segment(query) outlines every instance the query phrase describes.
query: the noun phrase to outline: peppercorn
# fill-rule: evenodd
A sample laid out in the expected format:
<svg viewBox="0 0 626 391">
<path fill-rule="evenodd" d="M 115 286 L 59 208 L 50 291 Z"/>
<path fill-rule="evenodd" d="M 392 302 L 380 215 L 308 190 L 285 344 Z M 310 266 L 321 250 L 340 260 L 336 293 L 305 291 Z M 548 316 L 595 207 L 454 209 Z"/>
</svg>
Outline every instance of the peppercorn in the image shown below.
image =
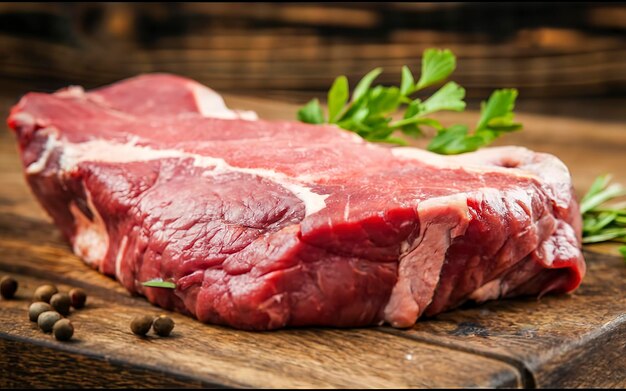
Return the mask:
<svg viewBox="0 0 626 391">
<path fill-rule="evenodd" d="M 33 301 L 42 301 L 48 303 L 49 303 L 52 296 L 58 292 L 58 289 L 53 285 L 48 284 L 40 286 L 35 290 L 35 292 Z"/>
<path fill-rule="evenodd" d="M 160 336 L 165 337 L 169 336 L 175 325 L 174 321 L 169 317 L 164 315 L 160 315 L 154 320 L 153 324 L 153 328 L 156 334 Z"/>
<path fill-rule="evenodd" d="M 56 293 L 51 297 L 50 302 L 53 308 L 63 316 L 67 316 L 70 311 L 70 303 L 71 305 L 70 296 L 66 293 Z"/>
<path fill-rule="evenodd" d="M 58 312 L 54 311 L 47 311 L 40 314 L 37 321 L 39 326 L 42 331 L 47 332 L 51 332 L 55 323 L 63 318 Z"/>
<path fill-rule="evenodd" d="M 153 317 L 148 315 L 144 315 L 140 316 L 137 316 L 132 320 L 130 325 L 131 329 L 134 334 L 143 336 L 149 331 L 152 325 L 153 321 Z"/>
<path fill-rule="evenodd" d="M 38 320 L 39 315 L 47 311 L 51 311 L 53 310 L 50 304 L 43 302 L 35 302 L 30 305 L 29 310 L 29 317 L 30 321 L 35 322 L 39 321 Z"/>
<path fill-rule="evenodd" d="M 4 276 L 0 281 L 0 293 L 3 298 L 8 299 L 13 298 L 18 287 L 18 284 L 16 280 L 10 276 Z"/>
<path fill-rule="evenodd" d="M 69 294 L 71 302 L 71 304 L 75 309 L 79 309 L 83 307 L 84 307 L 87 297 L 85 291 L 79 288 L 75 288 L 71 290 L 70 290 Z"/>
<path fill-rule="evenodd" d="M 54 324 L 53 329 L 53 333 L 56 339 L 60 341 L 67 341 L 73 336 L 74 328 L 72 324 L 69 319 L 61 319 Z"/>
</svg>

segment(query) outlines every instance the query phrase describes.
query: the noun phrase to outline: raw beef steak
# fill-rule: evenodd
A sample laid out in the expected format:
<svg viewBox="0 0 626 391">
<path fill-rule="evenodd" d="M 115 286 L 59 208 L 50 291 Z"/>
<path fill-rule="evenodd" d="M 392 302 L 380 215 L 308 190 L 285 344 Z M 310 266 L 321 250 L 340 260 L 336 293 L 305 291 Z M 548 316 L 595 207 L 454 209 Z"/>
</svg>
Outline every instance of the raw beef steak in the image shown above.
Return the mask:
<svg viewBox="0 0 626 391">
<path fill-rule="evenodd" d="M 574 291 L 586 271 L 580 244 L 581 221 L 567 168 L 557 158 L 518 147 L 492 148 L 447 158 L 414 148 L 391 148 L 372 144 L 336 127 L 257 120 L 255 113 L 230 111 L 219 95 L 194 81 L 172 75 L 156 74 L 140 76 L 89 92 L 74 86 L 52 94 L 29 93 L 13 108 L 8 123 L 16 133 L 28 182 L 37 198 L 72 245 L 74 252 L 95 269 L 114 277 L 131 292 L 144 295 L 154 304 L 195 316 L 204 322 L 258 330 L 307 325 L 354 326 L 388 323 L 395 327 L 411 327 L 421 315 L 431 316 L 471 300 L 480 302 L 504 297 Z M 141 283 L 155 278 L 176 282 L 176 289 L 146 288 Z"/>
</svg>

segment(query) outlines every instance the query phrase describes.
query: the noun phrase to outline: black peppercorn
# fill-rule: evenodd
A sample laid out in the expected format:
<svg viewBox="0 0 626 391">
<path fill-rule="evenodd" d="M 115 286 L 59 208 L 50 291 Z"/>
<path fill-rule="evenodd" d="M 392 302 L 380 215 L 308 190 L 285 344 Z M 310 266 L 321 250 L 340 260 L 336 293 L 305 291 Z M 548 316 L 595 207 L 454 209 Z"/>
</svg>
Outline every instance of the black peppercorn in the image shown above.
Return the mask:
<svg viewBox="0 0 626 391">
<path fill-rule="evenodd" d="M 33 302 L 34 301 L 42 301 L 48 303 L 49 303 L 51 298 L 54 294 L 58 293 L 58 289 L 53 285 L 47 284 L 45 285 L 40 286 L 35 290 Z"/>
<path fill-rule="evenodd" d="M 148 315 L 144 315 L 140 316 L 136 316 L 131 322 L 130 326 L 133 333 L 137 335 L 145 335 L 149 331 L 152 326 L 153 322 L 153 317 Z"/>
<path fill-rule="evenodd" d="M 165 337 L 169 336 L 175 325 L 174 321 L 169 317 L 164 315 L 160 315 L 154 320 L 153 324 L 153 328 L 156 334 L 160 336 Z"/>
<path fill-rule="evenodd" d="M 61 319 L 56 322 L 53 327 L 53 333 L 56 339 L 60 341 L 67 341 L 72 337 L 74 332 L 74 328 L 72 324 L 69 319 Z"/>
<path fill-rule="evenodd" d="M 42 331 L 47 332 L 51 332 L 55 323 L 63 318 L 58 312 L 54 311 L 47 311 L 40 314 L 37 321 L 39 326 Z"/>
<path fill-rule="evenodd" d="M 87 297 L 85 291 L 79 288 L 75 288 L 70 290 L 69 294 L 71 302 L 72 307 L 76 309 L 80 309 L 80 308 L 84 307 Z"/>
<path fill-rule="evenodd" d="M 29 310 L 29 317 L 30 321 L 35 322 L 37 322 L 39 315 L 44 312 L 48 311 L 52 311 L 52 308 L 50 304 L 43 302 L 35 302 L 30 305 Z"/>
<path fill-rule="evenodd" d="M 9 276 L 4 276 L 0 281 L 0 293 L 2 297 L 6 299 L 10 299 L 14 297 L 16 290 L 17 292 L 18 285 L 17 281 L 13 278 Z"/>
<path fill-rule="evenodd" d="M 58 312 L 64 316 L 69 315 L 71 302 L 70 297 L 67 293 L 56 293 L 51 297 L 50 302 L 51 306 Z"/>
</svg>

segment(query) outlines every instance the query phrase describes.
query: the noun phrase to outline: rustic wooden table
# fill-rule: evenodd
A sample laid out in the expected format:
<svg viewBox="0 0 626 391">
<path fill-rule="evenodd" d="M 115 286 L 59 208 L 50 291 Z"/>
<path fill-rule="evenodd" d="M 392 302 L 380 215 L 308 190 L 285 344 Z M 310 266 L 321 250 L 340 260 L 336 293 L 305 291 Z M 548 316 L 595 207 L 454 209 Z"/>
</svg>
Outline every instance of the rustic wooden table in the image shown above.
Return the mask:
<svg viewBox="0 0 626 391">
<path fill-rule="evenodd" d="M 359 329 L 306 328 L 267 332 L 245 332 L 204 324 L 177 314 L 170 314 L 177 322 L 172 338 L 137 338 L 127 326 L 134 315 L 163 313 L 143 299 L 131 296 L 114 281 L 93 271 L 75 256 L 34 200 L 26 186 L 12 136 L 5 131 L 0 136 L 0 274 L 13 274 L 21 285 L 15 300 L 0 300 L 0 387 L 205 387 L 210 386 L 265 387 L 626 387 L 626 264 L 616 255 L 615 246 L 606 245 L 586 249 L 588 273 L 580 289 L 569 295 L 499 301 L 452 311 L 419 323 L 409 330 L 375 327 Z M 621 183 L 626 183 L 626 130 L 623 123 L 611 123 L 523 114 L 518 117 L 527 129 L 500 142 L 521 145 L 558 155 L 570 168 L 579 193 L 599 174 L 611 171 Z M 69 315 L 77 330 L 72 342 L 62 343 L 41 332 L 27 319 L 27 309 L 34 289 L 43 282 L 53 282 L 63 289 L 82 287 L 90 294 L 87 307 Z M 232 97 L 227 100 L 232 107 L 257 110 L 264 118 L 294 118 L 295 107 L 251 98 Z M 0 107 L 4 118 L 12 101 L 3 100 Z M 469 113 L 467 120 L 476 121 L 475 113 Z"/>
</svg>

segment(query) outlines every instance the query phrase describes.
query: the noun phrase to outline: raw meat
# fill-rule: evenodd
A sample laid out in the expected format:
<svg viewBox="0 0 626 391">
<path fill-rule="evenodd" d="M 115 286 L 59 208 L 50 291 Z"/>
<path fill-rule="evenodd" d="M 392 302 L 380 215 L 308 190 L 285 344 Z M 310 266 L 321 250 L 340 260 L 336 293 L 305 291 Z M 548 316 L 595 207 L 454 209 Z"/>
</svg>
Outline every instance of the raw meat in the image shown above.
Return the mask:
<svg viewBox="0 0 626 391">
<path fill-rule="evenodd" d="M 13 108 L 8 123 L 16 133 L 28 183 L 38 199 L 82 259 L 97 270 L 114 277 L 132 293 L 144 295 L 154 304 L 195 316 L 203 322 L 229 325 L 237 328 L 263 330 L 294 326 L 323 325 L 345 327 L 387 323 L 395 327 L 410 327 L 422 315 L 431 316 L 471 300 L 479 302 L 505 297 L 574 291 L 586 271 L 581 249 L 581 220 L 567 168 L 557 158 L 518 147 L 499 147 L 446 158 L 420 149 L 374 145 L 336 127 L 257 120 L 255 113 L 230 111 L 217 93 L 191 80 L 167 74 L 143 75 L 89 92 L 75 86 L 52 94 L 29 93 Z M 176 282 L 176 289 L 146 288 L 141 283 L 156 278 Z"/>
</svg>

